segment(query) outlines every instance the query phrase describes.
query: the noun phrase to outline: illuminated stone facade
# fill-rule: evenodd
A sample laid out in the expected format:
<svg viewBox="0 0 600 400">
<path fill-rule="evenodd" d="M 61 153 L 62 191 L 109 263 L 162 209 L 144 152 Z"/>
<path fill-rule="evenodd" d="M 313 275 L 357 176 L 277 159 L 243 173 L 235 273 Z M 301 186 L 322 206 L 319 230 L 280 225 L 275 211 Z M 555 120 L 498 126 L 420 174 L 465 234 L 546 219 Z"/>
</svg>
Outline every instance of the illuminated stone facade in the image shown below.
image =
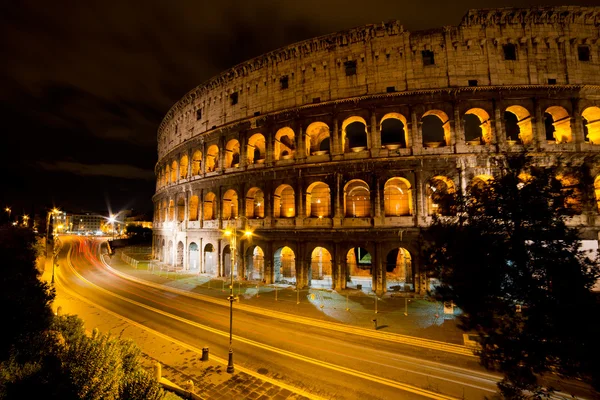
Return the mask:
<svg viewBox="0 0 600 400">
<path fill-rule="evenodd" d="M 438 193 L 464 190 L 470 185 L 490 179 L 497 173 L 497 160 L 509 154 L 527 152 L 543 163 L 554 163 L 559 156 L 590 167 L 592 181 L 599 172 L 595 157 L 600 153 L 600 7 L 555 7 L 551 8 L 470 10 L 459 25 L 414 33 L 406 31 L 398 22 L 365 26 L 300 42 L 244 62 L 190 91 L 168 113 L 158 129 L 158 154 L 154 225 L 154 256 L 167 264 L 218 276 L 229 276 L 231 248 L 222 230 L 233 225 L 255 231 L 252 239 L 238 241 L 239 277 L 267 282 L 296 282 L 301 286 L 322 286 L 340 289 L 361 285 L 380 293 L 391 290 L 424 292 L 428 285 L 420 270 L 418 239 L 420 230 L 429 224 L 434 213 L 450 214 L 438 200 Z M 582 239 L 597 240 L 600 223 L 595 196 L 600 194 L 600 178 L 574 206 L 578 212 L 569 223 L 582 227 Z"/>
</svg>

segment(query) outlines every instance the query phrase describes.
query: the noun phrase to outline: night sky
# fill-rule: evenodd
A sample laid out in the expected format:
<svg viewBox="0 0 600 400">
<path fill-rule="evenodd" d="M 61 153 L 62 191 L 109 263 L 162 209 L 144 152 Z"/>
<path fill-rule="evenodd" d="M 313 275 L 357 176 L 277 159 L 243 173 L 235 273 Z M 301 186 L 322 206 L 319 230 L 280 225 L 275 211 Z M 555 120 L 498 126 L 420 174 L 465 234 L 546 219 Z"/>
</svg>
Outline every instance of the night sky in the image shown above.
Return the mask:
<svg viewBox="0 0 600 400">
<path fill-rule="evenodd" d="M 372 0 L 339 0 L 179 1 L 28 1 L 1 0 L 0 5 L 0 113 L 2 120 L 0 206 L 12 206 L 13 214 L 42 214 L 52 205 L 71 212 L 86 210 L 107 214 L 127 207 L 151 214 L 155 182 L 153 169 L 157 159 L 156 130 L 165 113 L 185 93 L 221 71 L 242 61 L 296 41 L 357 26 L 397 19 L 410 31 L 458 24 L 468 9 L 536 5 L 531 1 L 414 1 Z M 545 1 L 545 5 L 576 4 L 598 5 L 599 1 L 585 2 Z"/>
</svg>

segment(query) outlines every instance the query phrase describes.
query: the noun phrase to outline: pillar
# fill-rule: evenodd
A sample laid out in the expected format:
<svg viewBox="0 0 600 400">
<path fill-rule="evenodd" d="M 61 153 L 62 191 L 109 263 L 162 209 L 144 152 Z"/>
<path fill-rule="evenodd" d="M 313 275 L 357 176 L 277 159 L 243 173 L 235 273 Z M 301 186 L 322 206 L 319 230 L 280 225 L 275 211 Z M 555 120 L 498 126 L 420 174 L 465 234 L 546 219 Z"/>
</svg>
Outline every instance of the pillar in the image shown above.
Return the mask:
<svg viewBox="0 0 600 400">
<path fill-rule="evenodd" d="M 581 144 L 586 142 L 585 141 L 583 126 L 583 120 L 581 115 L 580 104 L 580 100 L 577 98 L 571 98 L 572 106 L 572 116 L 570 120 L 573 142 L 577 145 L 578 149 L 576 150 L 580 150 Z"/>
<path fill-rule="evenodd" d="M 546 143 L 545 128 L 543 118 L 543 113 L 541 107 L 537 98 L 533 98 L 534 110 L 534 120 L 532 124 L 532 131 L 534 143 L 533 145 L 536 149 L 540 149 L 541 145 Z"/>
<path fill-rule="evenodd" d="M 375 111 L 372 109 L 370 112 L 370 141 L 369 146 L 370 152 L 372 157 L 376 157 L 379 155 L 381 148 L 381 136 L 378 124 L 377 123 L 377 117 Z"/>
<path fill-rule="evenodd" d="M 295 133 L 296 139 L 296 147 L 295 158 L 301 160 L 305 159 L 307 157 L 305 145 L 305 141 L 302 124 L 298 124 L 297 127 L 297 132 Z"/>
<path fill-rule="evenodd" d="M 417 119 L 417 116 L 415 111 L 411 109 L 410 115 L 411 117 L 411 123 L 412 145 L 413 149 L 420 149 L 423 147 L 422 130 L 422 126 L 421 128 L 422 123 Z"/>
<path fill-rule="evenodd" d="M 454 120 L 450 121 L 451 127 L 451 131 L 455 133 L 452 137 L 452 144 L 461 145 L 465 145 L 465 136 L 464 127 L 461 121 L 460 108 L 458 102 L 453 102 L 453 114 Z"/>
<path fill-rule="evenodd" d="M 334 115 L 333 124 L 333 130 L 331 133 L 331 137 L 332 141 L 331 146 L 331 152 L 332 156 L 339 155 L 343 154 L 343 150 L 341 147 L 341 142 L 339 128 L 339 123 L 337 118 L 338 117 Z"/>
<path fill-rule="evenodd" d="M 216 258 L 217 256 L 217 276 L 219 276 L 223 277 L 224 275 L 222 260 L 222 248 L 223 248 L 222 244 L 222 240 L 220 237 L 218 240 L 217 253 Z"/>
</svg>

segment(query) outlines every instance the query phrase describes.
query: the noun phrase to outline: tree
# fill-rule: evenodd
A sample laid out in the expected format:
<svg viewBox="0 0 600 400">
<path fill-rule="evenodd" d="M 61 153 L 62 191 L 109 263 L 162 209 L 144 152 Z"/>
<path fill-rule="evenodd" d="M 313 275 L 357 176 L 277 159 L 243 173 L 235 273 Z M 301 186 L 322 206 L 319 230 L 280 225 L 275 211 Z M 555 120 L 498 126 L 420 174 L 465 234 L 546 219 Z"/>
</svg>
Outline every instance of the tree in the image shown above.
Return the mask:
<svg viewBox="0 0 600 400">
<path fill-rule="evenodd" d="M 600 332 L 598 320 L 598 300 L 590 290 L 599 276 L 599 263 L 581 250 L 578 229 L 566 226 L 566 218 L 579 210 L 583 188 L 576 184 L 566 189 L 557 177 L 565 168 L 534 166 L 529 158 L 508 159 L 500 168 L 500 176 L 484 184 L 472 186 L 466 196 L 455 195 L 456 217 L 434 217 L 434 223 L 424 232 L 425 254 L 430 274 L 440 280 L 434 295 L 445 301 L 452 301 L 464 311 L 459 321 L 461 329 L 478 332 L 481 346 L 479 353 L 480 361 L 486 368 L 498 370 L 505 375 L 498 387 L 507 398 L 519 398 L 532 393 L 540 395 L 551 388 L 543 388 L 538 379 L 551 372 L 565 378 L 579 378 L 594 384 L 597 391 L 600 387 L 600 375 L 595 365 L 600 354 L 597 343 Z M 585 174 L 579 167 L 579 176 L 573 182 L 585 183 Z"/>
</svg>

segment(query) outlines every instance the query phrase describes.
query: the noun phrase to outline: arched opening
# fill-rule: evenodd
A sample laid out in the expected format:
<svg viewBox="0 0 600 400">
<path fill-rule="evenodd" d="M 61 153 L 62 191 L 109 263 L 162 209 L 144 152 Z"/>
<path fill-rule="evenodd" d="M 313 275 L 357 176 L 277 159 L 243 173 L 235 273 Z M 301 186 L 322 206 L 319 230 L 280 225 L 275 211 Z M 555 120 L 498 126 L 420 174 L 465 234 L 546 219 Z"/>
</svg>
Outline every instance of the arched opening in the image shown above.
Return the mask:
<svg viewBox="0 0 600 400">
<path fill-rule="evenodd" d="M 192 159 L 192 175 L 195 176 L 199 175 L 201 172 L 202 153 L 200 151 L 196 150 L 193 154 Z"/>
<path fill-rule="evenodd" d="M 361 218 L 362 217 L 370 217 L 371 213 L 370 194 L 369 186 L 363 180 L 352 180 L 345 185 L 344 192 L 344 215 L 347 217 Z"/>
<path fill-rule="evenodd" d="M 361 247 L 355 247 L 350 249 L 346 255 L 347 273 L 347 286 L 363 290 L 372 287 L 372 261 L 371 254 L 365 249 Z"/>
<path fill-rule="evenodd" d="M 367 147 L 367 123 L 362 117 L 354 116 L 345 120 L 342 125 L 342 144 L 344 152 L 359 152 L 365 150 Z"/>
<path fill-rule="evenodd" d="M 486 188 L 489 182 L 493 180 L 493 176 L 482 174 L 484 175 L 479 175 L 474 177 L 471 182 L 467 188 L 467 192 L 471 195 L 473 199 L 478 200 L 483 194 L 483 192 Z"/>
<path fill-rule="evenodd" d="M 296 280 L 295 255 L 292 249 L 286 246 L 276 250 L 274 254 L 274 279 L 275 283 L 295 284 Z"/>
<path fill-rule="evenodd" d="M 225 192 L 223 196 L 222 211 L 222 218 L 227 219 L 238 218 L 238 196 L 235 190 L 230 189 Z"/>
<path fill-rule="evenodd" d="M 177 175 L 178 165 L 177 161 L 173 161 L 171 165 L 171 181 L 172 183 L 176 183 L 177 181 Z"/>
<path fill-rule="evenodd" d="M 315 182 L 308 186 L 306 197 L 306 216 L 320 218 L 331 216 L 331 204 L 330 189 L 328 185 L 322 182 Z"/>
<path fill-rule="evenodd" d="M 405 117 L 398 113 L 388 113 L 382 118 L 380 123 L 381 139 L 381 145 L 391 150 L 407 147 L 409 143 L 407 133 L 407 121 Z"/>
<path fill-rule="evenodd" d="M 264 252 L 260 246 L 254 246 L 247 249 L 246 254 L 246 273 L 248 281 L 264 281 Z"/>
<path fill-rule="evenodd" d="M 264 162 L 266 155 L 266 142 L 264 136 L 259 133 L 254 134 L 248 139 L 247 152 L 248 164 L 260 164 Z"/>
<path fill-rule="evenodd" d="M 199 199 L 197 195 L 194 195 L 190 197 L 189 204 L 189 221 L 197 221 L 198 219 L 199 207 Z"/>
<path fill-rule="evenodd" d="M 225 168 L 239 167 L 240 155 L 240 145 L 238 140 L 233 139 L 228 142 L 226 146 L 225 161 Z"/>
<path fill-rule="evenodd" d="M 175 265 L 174 254 L 173 242 L 170 240 L 168 243 L 167 251 L 166 256 L 166 263 L 170 265 Z"/>
<path fill-rule="evenodd" d="M 491 123 L 489 115 L 486 111 L 480 108 L 473 108 L 468 110 L 465 114 L 464 120 L 465 140 L 467 144 L 476 145 L 483 143 L 487 144 L 491 144 L 493 140 L 491 127 Z"/>
<path fill-rule="evenodd" d="M 319 155 L 328 154 L 330 151 L 330 130 L 327 124 L 320 122 L 314 122 L 309 125 L 306 130 L 306 134 L 309 139 L 306 144 L 307 148 L 307 154 L 315 155 Z"/>
<path fill-rule="evenodd" d="M 205 195 L 204 200 L 204 206 L 203 204 L 204 212 L 203 219 L 206 220 L 212 220 L 216 219 L 216 196 L 214 193 L 210 192 Z"/>
<path fill-rule="evenodd" d="M 595 199 L 596 201 L 598 212 L 600 212 L 600 176 L 597 176 L 594 182 Z"/>
<path fill-rule="evenodd" d="M 557 178 L 560 182 L 562 186 L 561 190 L 563 194 L 564 198 L 564 204 L 565 208 L 569 210 L 573 215 L 579 215 L 582 213 L 583 209 L 582 193 L 579 179 L 575 176 L 571 174 L 567 173 L 558 175 Z"/>
<path fill-rule="evenodd" d="M 184 246 L 183 242 L 179 241 L 177 245 L 177 253 L 176 264 L 176 268 L 181 269 L 183 269 L 184 259 Z"/>
<path fill-rule="evenodd" d="M 516 105 L 508 107 L 505 111 L 504 116 L 506 133 L 509 144 L 513 141 L 520 142 L 525 145 L 529 145 L 533 143 L 533 136 L 531 116 L 528 110 L 521 106 Z"/>
<path fill-rule="evenodd" d="M 218 267 L 216 253 L 214 246 L 209 243 L 205 245 L 203 259 L 204 257 L 204 273 L 208 274 L 212 276 L 218 276 Z"/>
<path fill-rule="evenodd" d="M 388 252 L 386 259 L 386 277 L 387 287 L 389 291 L 410 291 L 414 290 L 413 281 L 414 283 L 412 263 L 412 258 L 409 252 L 403 248 L 398 248 Z"/>
<path fill-rule="evenodd" d="M 188 178 L 188 159 L 187 155 L 183 155 L 180 160 L 180 179 L 184 179 Z"/>
<path fill-rule="evenodd" d="M 309 270 L 309 283 L 311 287 L 328 288 L 332 288 L 332 257 L 329 251 L 322 247 L 317 247 L 312 251 L 311 256 Z"/>
<path fill-rule="evenodd" d="M 199 270 L 200 266 L 200 254 L 198 245 L 194 242 L 191 242 L 189 245 L 188 269 L 193 270 Z"/>
<path fill-rule="evenodd" d="M 557 106 L 552 106 L 545 110 L 544 119 L 546 135 L 546 139 L 551 142 L 554 141 L 557 143 L 568 143 L 572 142 L 571 120 L 569 114 L 563 107 Z"/>
<path fill-rule="evenodd" d="M 585 109 L 582 113 L 583 120 L 584 124 L 584 136 L 585 140 L 592 144 L 600 144 L 600 108 L 593 106 Z"/>
<path fill-rule="evenodd" d="M 219 150 L 217 146 L 216 145 L 212 145 L 208 148 L 207 152 L 206 165 L 206 172 L 214 172 L 218 167 L 219 154 Z"/>
<path fill-rule="evenodd" d="M 285 127 L 280 129 L 276 132 L 275 138 L 274 151 L 275 160 L 293 159 L 295 152 L 295 135 L 293 130 L 289 127 Z"/>
<path fill-rule="evenodd" d="M 456 215 L 456 191 L 453 181 L 444 176 L 435 176 L 429 180 L 426 191 L 427 193 L 427 202 L 428 214 L 431 215 L 437 214 L 443 216 L 451 216 Z"/>
<path fill-rule="evenodd" d="M 450 122 L 448 116 L 442 110 L 428 110 L 423 116 L 421 120 L 422 124 L 422 131 L 423 145 L 426 147 L 432 147 L 432 148 L 451 145 L 451 137 Z"/>
<path fill-rule="evenodd" d="M 278 187 L 275 191 L 273 204 L 274 210 L 274 218 L 290 218 L 295 217 L 295 197 L 293 188 L 290 185 L 284 184 Z"/>
<path fill-rule="evenodd" d="M 179 198 L 177 201 L 177 221 L 179 222 L 183 222 L 185 219 L 185 199 L 183 198 Z"/>
<path fill-rule="evenodd" d="M 391 217 L 392 216 L 399 216 L 412 215 L 412 197 L 410 183 L 404 178 L 395 177 L 390 179 L 385 183 L 384 190 L 384 208 L 385 216 Z"/>
<path fill-rule="evenodd" d="M 168 211 L 169 221 L 174 221 L 175 219 L 175 204 L 174 200 L 169 200 L 169 204 Z"/>
<path fill-rule="evenodd" d="M 264 218 L 264 194 L 262 190 L 255 187 L 248 190 L 246 197 L 246 218 Z"/>
</svg>

